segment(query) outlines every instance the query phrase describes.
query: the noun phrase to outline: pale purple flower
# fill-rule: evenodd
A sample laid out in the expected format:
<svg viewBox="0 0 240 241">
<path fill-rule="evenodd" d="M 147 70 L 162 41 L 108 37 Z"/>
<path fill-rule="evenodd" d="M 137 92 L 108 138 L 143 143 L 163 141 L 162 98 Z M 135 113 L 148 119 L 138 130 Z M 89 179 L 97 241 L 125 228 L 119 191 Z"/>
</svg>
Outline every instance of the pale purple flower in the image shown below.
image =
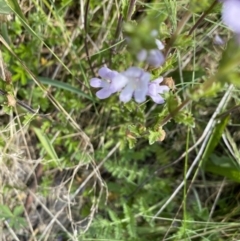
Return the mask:
<svg viewBox="0 0 240 241">
<path fill-rule="evenodd" d="M 148 55 L 146 59 L 147 63 L 151 66 L 157 68 L 161 66 L 165 62 L 165 58 L 163 54 L 160 50 L 156 49 L 151 49 L 153 50 L 150 50 Z"/>
<path fill-rule="evenodd" d="M 148 84 L 150 80 L 151 74 L 139 68 L 135 67 L 130 67 L 124 72 L 122 72 L 122 75 L 126 77 L 128 81 L 126 85 L 121 92 L 119 98 L 120 96 L 120 101 L 124 102 L 125 103 L 129 101 L 130 101 L 133 96 L 136 102 L 141 103 L 145 101 L 148 90 Z"/>
<path fill-rule="evenodd" d="M 93 78 L 90 80 L 90 84 L 92 87 L 99 88 L 103 88 L 97 92 L 96 91 L 96 96 L 100 99 L 104 99 L 109 97 L 110 96 L 114 93 L 120 91 L 126 84 L 128 80 L 128 79 L 116 71 L 113 71 L 106 67 L 103 67 L 99 69 L 98 74 L 102 79 L 98 78 Z"/>
<path fill-rule="evenodd" d="M 169 87 L 165 85 L 158 85 L 163 81 L 163 77 L 160 77 L 153 81 L 148 84 L 148 91 L 147 95 L 151 97 L 154 102 L 158 104 L 163 104 L 164 102 L 164 100 L 162 96 L 160 95 L 162 94 L 169 91 Z"/>
<path fill-rule="evenodd" d="M 222 15 L 222 19 L 225 24 L 234 32 L 238 35 L 240 34 L 240 23 L 239 19 L 240 15 L 240 0 L 224 0 L 220 1 L 223 2 Z"/>
<path fill-rule="evenodd" d="M 158 48 L 149 50 L 143 49 L 137 54 L 137 57 L 138 61 L 142 62 L 145 61 L 151 66 L 155 68 L 157 68 L 161 66 L 165 61 L 165 58 L 163 54 L 160 50 L 163 50 L 164 48 L 164 46 L 160 40 L 156 39 L 155 42 L 157 47 Z"/>
</svg>

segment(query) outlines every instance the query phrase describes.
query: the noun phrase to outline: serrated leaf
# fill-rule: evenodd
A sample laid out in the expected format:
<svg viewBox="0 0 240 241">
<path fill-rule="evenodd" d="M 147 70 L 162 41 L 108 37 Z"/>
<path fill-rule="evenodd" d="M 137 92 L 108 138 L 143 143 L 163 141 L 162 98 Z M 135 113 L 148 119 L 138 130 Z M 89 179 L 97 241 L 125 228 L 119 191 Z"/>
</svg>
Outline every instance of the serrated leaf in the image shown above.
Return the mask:
<svg viewBox="0 0 240 241">
<path fill-rule="evenodd" d="M 139 137 L 139 132 L 137 126 L 133 125 L 128 125 L 128 131 L 132 134 L 133 134 L 137 137 Z"/>
<path fill-rule="evenodd" d="M 11 14 L 12 12 L 11 8 L 9 7 L 5 0 L 0 0 L 0 14 Z"/>
<path fill-rule="evenodd" d="M 128 144 L 130 149 L 134 148 L 136 144 L 136 138 L 131 137 L 127 137 Z"/>
<path fill-rule="evenodd" d="M 154 144 L 157 141 L 163 141 L 165 137 L 165 135 L 166 135 L 164 130 L 160 127 L 158 131 L 155 131 L 149 130 L 149 137 L 148 135 L 149 143 L 150 145 Z"/>
<path fill-rule="evenodd" d="M 194 127 L 195 126 L 195 122 L 194 118 L 190 112 L 186 110 L 184 110 L 179 112 L 174 116 L 174 120 L 178 123 L 183 124 L 190 127 Z"/>
<path fill-rule="evenodd" d="M 180 103 L 181 105 L 181 100 L 178 96 L 174 95 L 171 95 L 171 93 L 168 99 L 167 97 L 167 105 L 168 109 L 171 114 L 175 115 L 177 113 L 175 113 L 177 108 L 179 105 Z"/>
</svg>

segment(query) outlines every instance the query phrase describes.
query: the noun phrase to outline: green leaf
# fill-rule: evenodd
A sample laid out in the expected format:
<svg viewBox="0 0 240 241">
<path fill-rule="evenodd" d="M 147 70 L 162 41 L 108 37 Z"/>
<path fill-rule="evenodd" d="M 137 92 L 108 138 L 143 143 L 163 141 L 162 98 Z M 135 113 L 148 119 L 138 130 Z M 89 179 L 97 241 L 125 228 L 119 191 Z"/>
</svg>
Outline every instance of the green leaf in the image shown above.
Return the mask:
<svg viewBox="0 0 240 241">
<path fill-rule="evenodd" d="M 239 167 L 235 167 L 232 163 L 230 159 L 225 157 L 219 157 L 215 155 L 212 155 L 210 159 L 207 162 L 204 168 L 204 170 L 218 175 L 226 177 L 232 180 L 240 183 L 240 172 Z"/>
<path fill-rule="evenodd" d="M 187 126 L 194 127 L 195 125 L 194 116 L 193 118 L 192 113 L 188 112 L 190 111 L 184 110 L 179 112 L 174 116 L 174 120 L 178 123 L 179 123 L 183 124 Z"/>
<path fill-rule="evenodd" d="M 203 154 L 202 168 L 203 167 L 204 167 L 206 163 L 210 156 L 211 155 L 218 144 L 220 140 L 224 130 L 225 129 L 227 124 L 228 124 L 229 118 L 229 116 L 227 116 L 221 120 L 221 122 L 216 125 L 210 138 Z"/>
<path fill-rule="evenodd" d="M 36 128 L 34 128 L 34 130 L 39 140 L 43 146 L 45 150 L 48 154 L 53 160 L 58 161 L 59 159 L 52 144 L 47 137 L 46 134 L 43 133 L 40 129 Z"/>
<path fill-rule="evenodd" d="M 6 0 L 0 0 L 0 14 L 11 14 L 12 12 L 12 10 L 11 9 L 5 1 Z"/>
<path fill-rule="evenodd" d="M 167 105 L 169 112 L 173 115 L 177 114 L 176 113 L 176 110 L 179 105 L 180 103 L 181 105 L 181 101 L 180 97 L 179 97 L 176 95 L 170 94 L 169 98 L 167 98 Z"/>
<path fill-rule="evenodd" d="M 127 227 L 128 233 L 131 238 L 135 238 L 137 237 L 136 230 L 136 220 L 134 216 L 131 208 L 125 203 L 124 202 L 123 208 L 125 216 L 125 217 L 129 219 L 129 224 L 128 222 Z"/>
<path fill-rule="evenodd" d="M 12 217 L 13 217 L 13 215 L 9 208 L 5 205 L 0 205 L 0 218 L 2 218 L 6 219 Z"/>
<path fill-rule="evenodd" d="M 190 2 L 190 8 L 193 12 L 197 13 L 195 12 L 202 12 L 206 10 L 206 9 L 210 7 L 211 1 L 207 0 L 200 0 L 202 1 L 197 0 L 193 0 L 191 1 Z"/>
<path fill-rule="evenodd" d="M 62 82 L 57 80 L 55 80 L 48 78 L 42 77 L 38 77 L 38 79 L 42 84 L 46 84 L 61 89 L 77 94 L 88 99 L 92 101 L 97 101 L 94 98 L 86 94 L 82 91 L 77 88 L 74 87 L 67 83 Z"/>
<path fill-rule="evenodd" d="M 223 53 L 222 58 L 219 63 L 219 67 L 218 68 L 219 70 L 217 74 L 218 79 L 224 84 L 226 80 L 226 75 L 228 75 L 232 73 L 236 68 L 238 65 L 239 67 L 240 59 L 240 47 L 235 38 L 231 40 L 228 43 L 227 47 Z M 230 81 L 232 80 L 230 79 L 229 79 Z"/>
<path fill-rule="evenodd" d="M 161 128 L 159 128 L 158 131 L 155 131 L 149 130 L 149 135 L 148 137 L 150 146 L 151 145 L 153 144 L 157 141 L 163 141 L 165 137 L 165 131 Z"/>
<path fill-rule="evenodd" d="M 122 3 L 121 6 L 121 12 L 123 16 L 124 19 L 127 19 L 127 15 L 129 3 L 129 0 L 122 0 L 121 3 Z"/>
<path fill-rule="evenodd" d="M 132 135 L 133 133 L 136 137 L 140 137 L 139 132 L 139 131 L 136 125 L 128 125 L 128 130 Z"/>
<path fill-rule="evenodd" d="M 23 206 L 16 206 L 13 211 L 13 215 L 16 217 L 21 215 L 22 214 L 24 210 Z"/>
<path fill-rule="evenodd" d="M 26 227 L 27 225 L 27 224 L 26 220 L 22 217 L 12 217 L 9 221 L 9 223 L 10 227 L 11 227 L 16 230 L 18 230 L 22 227 Z"/>
<path fill-rule="evenodd" d="M 22 21 L 23 19 L 26 23 L 26 20 L 22 12 L 17 0 L 6 0 L 7 3 L 10 8 L 22 18 Z"/>
<path fill-rule="evenodd" d="M 137 141 L 135 137 L 131 136 L 127 136 L 127 139 L 130 150 L 131 149 L 135 147 Z"/>
</svg>

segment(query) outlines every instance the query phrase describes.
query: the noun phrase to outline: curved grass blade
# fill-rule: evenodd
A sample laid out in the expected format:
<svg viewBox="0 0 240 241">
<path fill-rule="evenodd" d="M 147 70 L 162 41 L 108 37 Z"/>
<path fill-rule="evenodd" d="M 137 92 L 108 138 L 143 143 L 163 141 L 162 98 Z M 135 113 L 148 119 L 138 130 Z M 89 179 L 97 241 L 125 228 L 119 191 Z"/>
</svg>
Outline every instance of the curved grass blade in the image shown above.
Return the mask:
<svg viewBox="0 0 240 241">
<path fill-rule="evenodd" d="M 205 168 L 208 163 L 210 155 L 211 155 L 220 141 L 221 139 L 221 137 L 228 123 L 229 119 L 229 115 L 224 118 L 216 125 L 214 130 L 210 138 L 203 155 L 202 166 L 205 170 Z"/>
<path fill-rule="evenodd" d="M 42 77 L 38 77 L 38 79 L 42 84 L 46 84 L 61 89 L 77 94 L 90 100 L 95 102 L 96 100 L 92 97 L 88 95 L 82 91 L 77 88 L 74 87 L 67 83 L 62 82 L 57 80 L 55 80 L 48 78 Z"/>
</svg>

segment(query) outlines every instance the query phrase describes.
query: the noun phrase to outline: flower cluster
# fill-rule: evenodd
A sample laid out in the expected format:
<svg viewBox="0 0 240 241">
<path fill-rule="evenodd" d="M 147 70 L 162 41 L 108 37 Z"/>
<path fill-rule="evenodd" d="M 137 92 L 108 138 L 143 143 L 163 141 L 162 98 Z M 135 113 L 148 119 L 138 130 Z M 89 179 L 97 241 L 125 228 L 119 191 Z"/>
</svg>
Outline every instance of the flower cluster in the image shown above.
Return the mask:
<svg viewBox="0 0 240 241">
<path fill-rule="evenodd" d="M 150 96 L 155 103 L 160 104 L 164 103 L 164 98 L 159 94 L 163 94 L 165 91 L 169 91 L 169 87 L 165 85 L 158 85 L 163 81 L 162 77 L 150 82 L 151 74 L 137 67 L 130 67 L 125 71 L 120 73 L 116 71 L 111 70 L 107 67 L 103 67 L 98 71 L 98 75 L 102 78 L 93 78 L 89 81 L 91 86 L 97 88 L 101 88 L 96 94 L 99 99 L 104 99 L 109 97 L 116 92 L 120 92 L 119 99 L 125 103 L 130 101 L 133 96 L 137 103 L 141 103 L 146 100 L 146 96 Z"/>
</svg>

